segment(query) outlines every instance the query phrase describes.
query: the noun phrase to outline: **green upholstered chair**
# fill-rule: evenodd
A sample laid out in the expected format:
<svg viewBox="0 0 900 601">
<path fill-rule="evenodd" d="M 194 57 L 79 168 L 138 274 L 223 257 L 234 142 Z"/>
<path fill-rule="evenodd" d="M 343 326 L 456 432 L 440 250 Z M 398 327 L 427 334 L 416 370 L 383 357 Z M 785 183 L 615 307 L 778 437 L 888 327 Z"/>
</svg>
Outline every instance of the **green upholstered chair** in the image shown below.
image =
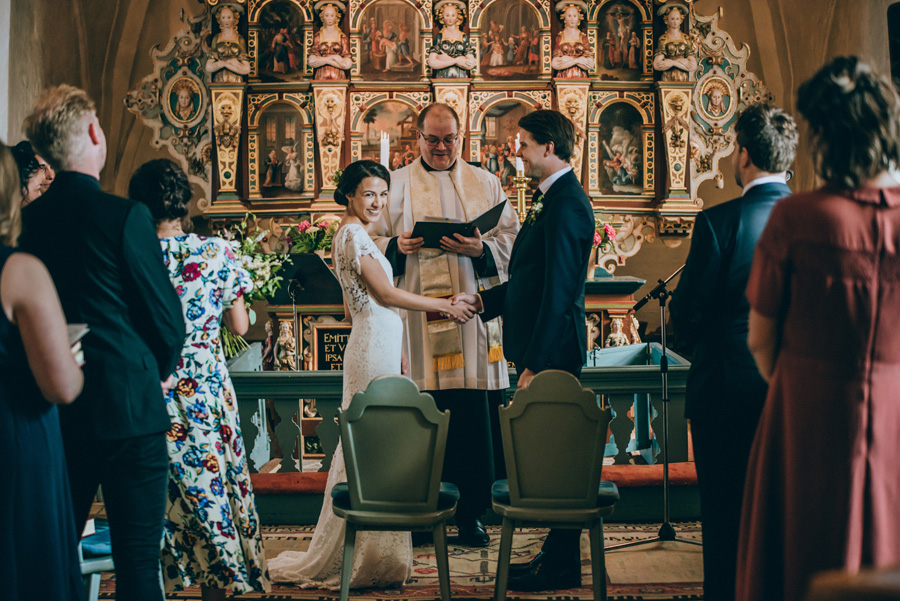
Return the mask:
<svg viewBox="0 0 900 601">
<path fill-rule="evenodd" d="M 397 531 L 429 531 L 433 533 L 442 600 L 450 601 L 450 586 L 445 523 L 455 514 L 459 494 L 455 485 L 440 482 L 449 422 L 449 412 L 440 412 L 431 396 L 420 392 L 410 379 L 400 376 L 383 376 L 373 380 L 365 391 L 355 394 L 348 409 L 338 413 L 343 451 L 348 482 L 336 484 L 332 492 L 334 513 L 346 520 L 346 527 L 341 584 L 341 601 L 348 600 L 356 532 L 366 530 Z"/>
<path fill-rule="evenodd" d="M 600 482 L 610 411 L 600 409 L 594 391 L 582 388 L 578 379 L 565 371 L 547 370 L 536 375 L 527 389 L 517 391 L 510 406 L 500 408 L 500 422 L 508 479 L 496 481 L 492 488 L 492 509 L 503 518 L 495 594 L 497 601 L 505 601 L 513 533 L 516 527 L 533 526 L 590 530 L 590 536 L 594 597 L 595 601 L 606 600 L 606 577 L 603 536 L 603 518 L 611 514 L 619 495 L 614 482 Z"/>
</svg>

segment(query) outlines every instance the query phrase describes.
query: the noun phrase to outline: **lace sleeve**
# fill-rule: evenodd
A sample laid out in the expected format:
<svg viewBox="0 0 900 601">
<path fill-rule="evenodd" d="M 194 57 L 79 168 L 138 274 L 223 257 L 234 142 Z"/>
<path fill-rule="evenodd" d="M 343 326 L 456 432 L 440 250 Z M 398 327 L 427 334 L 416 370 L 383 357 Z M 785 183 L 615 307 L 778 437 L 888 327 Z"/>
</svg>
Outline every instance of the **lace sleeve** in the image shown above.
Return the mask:
<svg viewBox="0 0 900 601">
<path fill-rule="evenodd" d="M 335 256 L 336 266 L 348 306 L 354 314 L 362 310 L 368 302 L 369 297 L 366 285 L 361 272 L 360 257 L 367 255 L 377 255 L 378 250 L 374 243 L 362 227 L 356 224 L 342 227 L 338 235 L 337 247 L 338 252 Z"/>
</svg>

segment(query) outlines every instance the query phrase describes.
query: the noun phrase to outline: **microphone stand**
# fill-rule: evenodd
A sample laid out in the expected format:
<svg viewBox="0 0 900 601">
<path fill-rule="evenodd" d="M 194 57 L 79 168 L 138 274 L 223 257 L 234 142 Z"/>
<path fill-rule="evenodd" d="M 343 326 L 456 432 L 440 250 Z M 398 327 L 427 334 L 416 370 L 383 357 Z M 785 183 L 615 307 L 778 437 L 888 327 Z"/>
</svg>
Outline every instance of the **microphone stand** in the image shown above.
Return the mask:
<svg viewBox="0 0 900 601">
<path fill-rule="evenodd" d="M 674 527 L 670 524 L 669 503 L 669 467 L 668 452 L 669 434 L 668 407 L 669 403 L 668 382 L 668 367 L 665 312 L 666 303 L 671 293 L 666 287 L 669 282 L 685 268 L 684 264 L 664 281 L 660 279 L 657 285 L 643 298 L 634 305 L 633 311 L 637 311 L 653 298 L 659 302 L 661 326 L 661 336 L 662 352 L 660 362 L 661 386 L 663 413 L 664 440 L 663 445 L 663 503 L 664 507 L 663 520 L 657 536 L 645 540 L 628 542 L 609 546 L 606 550 L 618 549 L 661 541 L 673 541 L 702 546 L 700 542 L 677 537 Z"/>
</svg>

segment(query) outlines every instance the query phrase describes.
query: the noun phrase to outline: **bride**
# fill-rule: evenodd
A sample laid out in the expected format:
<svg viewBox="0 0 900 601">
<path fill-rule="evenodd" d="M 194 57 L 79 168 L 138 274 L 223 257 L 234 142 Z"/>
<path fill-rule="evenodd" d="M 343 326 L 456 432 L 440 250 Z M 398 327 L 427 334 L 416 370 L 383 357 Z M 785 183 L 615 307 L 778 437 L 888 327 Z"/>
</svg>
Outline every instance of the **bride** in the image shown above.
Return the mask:
<svg viewBox="0 0 900 601">
<path fill-rule="evenodd" d="M 440 313 L 459 322 L 467 321 L 475 312 L 466 304 L 451 305 L 450 300 L 420 296 L 394 287 L 391 266 L 369 237 L 369 231 L 379 219 L 389 197 L 390 175 L 385 167 L 369 159 L 349 164 L 341 176 L 335 195 L 335 201 L 346 207 L 346 214 L 333 240 L 333 256 L 336 275 L 342 287 L 346 313 L 350 316 L 353 326 L 344 357 L 342 408 L 346 410 L 354 394 L 366 389 L 373 378 L 383 375 L 406 373 L 408 367 L 401 357 L 402 322 L 396 308 Z M 326 486 L 323 505 L 309 549 L 305 552 L 286 551 L 268 561 L 272 581 L 299 583 L 302 588 L 316 587 L 339 591 L 345 522 L 332 512 L 331 490 L 334 485 L 347 479 L 340 442 L 335 451 Z M 350 584 L 351 588 L 386 587 L 403 583 L 412 575 L 412 539 L 408 532 L 359 532 L 357 536 Z"/>
</svg>

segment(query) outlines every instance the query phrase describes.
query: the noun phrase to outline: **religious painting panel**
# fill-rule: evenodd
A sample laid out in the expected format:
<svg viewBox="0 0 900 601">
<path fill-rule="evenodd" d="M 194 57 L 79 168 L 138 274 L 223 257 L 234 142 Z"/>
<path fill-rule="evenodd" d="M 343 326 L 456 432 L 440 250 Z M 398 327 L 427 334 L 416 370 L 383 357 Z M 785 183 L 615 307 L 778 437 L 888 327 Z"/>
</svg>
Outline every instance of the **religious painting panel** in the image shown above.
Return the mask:
<svg viewBox="0 0 900 601">
<path fill-rule="evenodd" d="M 256 70 L 259 78 L 263 81 L 295 81 L 301 79 L 303 74 L 303 21 L 301 11 L 294 3 L 287 0 L 274 0 L 263 7 L 259 13 L 256 49 Z"/>
<path fill-rule="evenodd" d="M 258 114 L 251 116 L 250 141 L 250 188 L 252 197 L 268 199 L 296 199 L 307 193 L 312 193 L 314 182 L 312 147 L 312 129 L 300 109 L 292 103 L 282 101 L 268 102 Z"/>
<path fill-rule="evenodd" d="M 521 0 L 496 0 L 487 7 L 480 19 L 480 72 L 485 80 L 530 80 L 537 79 L 541 73 L 542 40 L 539 17 L 533 6 Z"/>
<path fill-rule="evenodd" d="M 479 159 L 481 167 L 494 174 L 501 180 L 503 187 L 507 188 L 514 185 L 513 178 L 516 174 L 515 165 L 515 142 L 518 131 L 518 122 L 521 117 L 531 112 L 534 108 L 518 101 L 511 100 L 499 102 L 489 107 L 485 113 L 482 125 L 482 142 Z"/>
<path fill-rule="evenodd" d="M 619 101 L 610 104 L 600 113 L 598 135 L 602 169 L 599 170 L 599 191 L 605 195 L 639 195 L 643 193 L 644 167 L 644 155 L 642 129 L 643 119 L 641 114 L 631 103 Z"/>
<path fill-rule="evenodd" d="M 360 159 L 370 159 L 381 163 L 382 138 L 386 137 L 387 141 L 385 145 L 390 169 L 395 170 L 410 164 L 420 155 L 416 136 L 416 121 L 418 114 L 409 104 L 395 100 L 389 100 L 374 105 L 363 113 L 360 123 L 359 133 L 361 134 Z"/>
<path fill-rule="evenodd" d="M 365 8 L 360 19 L 359 73 L 362 78 L 380 81 L 417 81 L 423 73 L 422 59 L 424 51 L 421 35 L 421 19 L 415 8 L 402 0 L 378 0 Z"/>
<path fill-rule="evenodd" d="M 643 34 L 641 28 L 641 13 L 637 6 L 628 0 L 614 0 L 601 6 L 598 15 L 598 55 L 597 59 L 598 71 L 602 79 L 609 80 L 634 81 L 640 79 L 644 60 L 643 43 Z"/>
</svg>

